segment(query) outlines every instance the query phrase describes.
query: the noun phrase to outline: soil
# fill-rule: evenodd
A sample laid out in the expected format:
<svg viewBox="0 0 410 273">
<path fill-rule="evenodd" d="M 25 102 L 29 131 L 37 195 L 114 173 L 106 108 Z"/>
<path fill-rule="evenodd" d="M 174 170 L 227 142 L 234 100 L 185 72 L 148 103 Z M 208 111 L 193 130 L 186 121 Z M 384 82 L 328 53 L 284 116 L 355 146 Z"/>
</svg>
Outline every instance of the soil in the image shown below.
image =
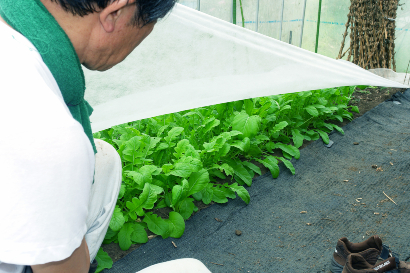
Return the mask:
<svg viewBox="0 0 410 273">
<path fill-rule="evenodd" d="M 403 92 L 407 89 L 376 87 L 370 87 L 363 90 L 356 89 L 352 99 L 349 103 L 349 105 L 358 106 L 360 113 L 353 113 L 353 117 L 354 119 L 359 117 L 379 104 L 388 99 L 394 94 L 398 92 Z M 136 249 L 141 245 L 137 244 L 134 244 L 126 251 L 121 250 L 118 244 L 114 243 L 102 245 L 103 250 L 111 257 L 114 262 L 124 257 L 131 252 Z M 153 212 L 164 218 L 166 218 L 171 209 L 167 208 L 162 208 L 164 209 L 153 210 Z M 262 175 L 270 171 L 261 164 L 257 162 L 251 162 L 261 168 Z M 206 208 L 213 204 L 206 205 L 201 202 L 195 202 L 195 204 L 199 209 L 197 213 L 202 209 Z M 346 120 L 343 122 L 338 122 L 332 121 L 332 123 L 342 127 L 351 121 Z M 230 181 L 229 177 L 225 180 L 217 181 L 222 184 Z M 306 141 L 300 149 L 302 149 L 311 143 Z M 156 237 L 154 234 L 150 233 L 148 234 L 150 239 Z M 257 173 L 254 178 L 258 177 Z"/>
</svg>

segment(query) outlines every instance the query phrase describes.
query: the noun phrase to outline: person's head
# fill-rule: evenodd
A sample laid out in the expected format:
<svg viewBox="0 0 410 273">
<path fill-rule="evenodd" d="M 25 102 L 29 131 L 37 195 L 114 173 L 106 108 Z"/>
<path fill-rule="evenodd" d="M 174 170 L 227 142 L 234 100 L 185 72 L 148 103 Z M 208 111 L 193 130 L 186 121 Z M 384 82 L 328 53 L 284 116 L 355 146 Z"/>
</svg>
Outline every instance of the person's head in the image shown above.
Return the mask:
<svg viewBox="0 0 410 273">
<path fill-rule="evenodd" d="M 104 71 L 119 63 L 135 49 L 151 32 L 157 20 L 163 18 L 173 7 L 177 0 L 40 0 L 56 19 L 60 25 L 65 31 L 72 42 L 82 64 L 90 69 Z"/>
</svg>

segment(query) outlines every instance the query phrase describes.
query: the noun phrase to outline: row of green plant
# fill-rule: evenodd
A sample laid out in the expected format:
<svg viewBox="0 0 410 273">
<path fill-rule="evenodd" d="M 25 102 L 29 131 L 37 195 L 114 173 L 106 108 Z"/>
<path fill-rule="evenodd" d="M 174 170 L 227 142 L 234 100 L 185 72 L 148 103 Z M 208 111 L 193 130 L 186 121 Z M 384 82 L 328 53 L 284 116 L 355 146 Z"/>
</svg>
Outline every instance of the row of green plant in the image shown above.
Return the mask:
<svg viewBox="0 0 410 273">
<path fill-rule="evenodd" d="M 198 209 L 193 201 L 201 201 L 205 204 L 216 203 L 224 203 L 239 196 L 247 205 L 250 201 L 249 193 L 244 186 L 251 186 L 254 175 L 261 174 L 261 169 L 250 161 L 258 162 L 269 169 L 274 179 L 279 176 L 279 165 L 281 161 L 293 175 L 295 171 L 291 160 L 300 158 L 300 149 L 304 141 L 322 139 L 325 144 L 329 142 L 328 133 L 335 130 L 343 134 L 343 129 L 329 121 L 341 121 L 352 118 L 350 111 L 358 112 L 358 107 L 347 106 L 355 87 L 342 87 L 280 95 L 231 102 L 174 113 L 120 125 L 94 134 L 94 137 L 104 140 L 116 148 L 121 158 L 123 166 L 123 180 L 115 210 L 103 243 L 118 243 L 122 250 L 128 250 L 132 244 L 148 242 L 147 230 L 164 238 L 171 237 L 178 238 L 182 236 L 185 228 L 185 221 Z M 101 248 L 97 257 L 100 266 L 99 271 L 110 266 L 113 262 Z M 152 210 L 167 207 L 172 210 L 166 220 L 160 217 Z M 230 177 L 228 184 L 217 182 Z M 282 156 L 276 156 L 280 150 Z"/>
</svg>

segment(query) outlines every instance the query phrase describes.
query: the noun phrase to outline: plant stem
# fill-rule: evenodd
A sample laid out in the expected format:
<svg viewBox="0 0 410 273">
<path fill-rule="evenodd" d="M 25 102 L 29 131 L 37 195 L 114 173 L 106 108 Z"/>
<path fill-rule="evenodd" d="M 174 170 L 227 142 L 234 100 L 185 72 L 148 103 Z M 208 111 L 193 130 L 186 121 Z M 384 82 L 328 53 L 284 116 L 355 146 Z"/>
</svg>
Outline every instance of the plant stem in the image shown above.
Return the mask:
<svg viewBox="0 0 410 273">
<path fill-rule="evenodd" d="M 243 13 L 242 0 L 239 0 L 240 2 L 241 15 L 242 19 L 242 27 L 245 27 L 245 21 Z"/>
<path fill-rule="evenodd" d="M 317 25 L 316 42 L 315 49 L 315 53 L 317 53 L 318 49 L 319 33 L 320 28 L 320 24 L 321 10 L 322 0 L 319 0 L 318 18 Z"/>
<path fill-rule="evenodd" d="M 236 0 L 233 0 L 233 24 L 236 25 Z"/>
</svg>

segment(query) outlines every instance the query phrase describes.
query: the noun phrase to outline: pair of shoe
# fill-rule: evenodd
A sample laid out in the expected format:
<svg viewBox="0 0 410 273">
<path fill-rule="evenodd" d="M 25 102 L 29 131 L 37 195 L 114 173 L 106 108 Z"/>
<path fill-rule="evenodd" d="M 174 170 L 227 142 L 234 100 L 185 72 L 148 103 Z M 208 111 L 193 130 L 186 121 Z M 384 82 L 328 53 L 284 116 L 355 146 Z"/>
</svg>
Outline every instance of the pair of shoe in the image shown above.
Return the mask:
<svg viewBox="0 0 410 273">
<path fill-rule="evenodd" d="M 345 237 L 338 240 L 336 247 L 331 260 L 331 273 L 379 273 L 383 272 L 388 273 L 410 273 L 410 264 L 399 260 L 399 255 L 391 251 L 388 246 L 382 244 L 382 240 L 376 235 L 375 235 L 360 243 L 352 243 Z"/>
</svg>

